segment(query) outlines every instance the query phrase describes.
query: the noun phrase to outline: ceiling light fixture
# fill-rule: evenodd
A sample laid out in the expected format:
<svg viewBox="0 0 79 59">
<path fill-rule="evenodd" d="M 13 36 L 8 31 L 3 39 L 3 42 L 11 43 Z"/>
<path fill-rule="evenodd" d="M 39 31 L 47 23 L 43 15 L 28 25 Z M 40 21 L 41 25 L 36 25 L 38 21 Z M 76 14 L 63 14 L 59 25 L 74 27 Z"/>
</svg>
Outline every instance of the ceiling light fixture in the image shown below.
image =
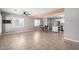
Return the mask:
<svg viewBox="0 0 79 59">
<path fill-rule="evenodd" d="M 25 15 L 29 16 L 32 15 L 27 12 L 24 12 L 24 16 Z"/>
</svg>

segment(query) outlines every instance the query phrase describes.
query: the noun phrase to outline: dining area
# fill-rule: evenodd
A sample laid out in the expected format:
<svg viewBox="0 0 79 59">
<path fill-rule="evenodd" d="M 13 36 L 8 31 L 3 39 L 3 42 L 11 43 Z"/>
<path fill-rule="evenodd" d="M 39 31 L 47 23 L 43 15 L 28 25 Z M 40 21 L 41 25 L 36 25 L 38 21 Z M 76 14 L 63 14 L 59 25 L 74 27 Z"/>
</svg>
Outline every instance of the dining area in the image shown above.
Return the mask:
<svg viewBox="0 0 79 59">
<path fill-rule="evenodd" d="M 45 18 L 38 20 L 37 21 L 38 27 L 37 25 L 38 29 L 39 30 L 43 32 L 54 32 L 58 33 L 59 32 L 63 32 L 64 30 L 64 18 L 57 19 L 55 18 L 50 18 L 44 19 Z"/>
</svg>

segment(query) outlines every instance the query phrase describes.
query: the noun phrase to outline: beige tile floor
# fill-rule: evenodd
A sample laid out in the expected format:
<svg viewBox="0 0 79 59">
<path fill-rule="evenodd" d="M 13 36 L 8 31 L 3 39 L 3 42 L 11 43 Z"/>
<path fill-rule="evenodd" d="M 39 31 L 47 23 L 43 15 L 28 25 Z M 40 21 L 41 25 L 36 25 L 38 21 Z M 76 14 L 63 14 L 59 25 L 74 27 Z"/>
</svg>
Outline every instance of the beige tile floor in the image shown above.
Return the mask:
<svg viewBox="0 0 79 59">
<path fill-rule="evenodd" d="M 63 39 L 63 33 L 58 33 L 46 32 L 34 31 L 36 32 L 32 32 L 20 33 L 5 35 L 4 34 L 0 40 L 0 49 L 3 50 L 58 50 L 73 49 L 79 49 L 79 43 L 77 43 L 66 40 Z"/>
</svg>

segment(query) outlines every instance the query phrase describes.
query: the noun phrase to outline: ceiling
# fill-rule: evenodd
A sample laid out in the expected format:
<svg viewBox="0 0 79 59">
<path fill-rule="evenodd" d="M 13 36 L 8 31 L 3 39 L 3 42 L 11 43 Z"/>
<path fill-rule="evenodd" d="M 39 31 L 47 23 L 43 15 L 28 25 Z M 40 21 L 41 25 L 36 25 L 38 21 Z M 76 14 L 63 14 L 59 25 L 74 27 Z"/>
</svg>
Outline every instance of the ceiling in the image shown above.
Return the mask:
<svg viewBox="0 0 79 59">
<path fill-rule="evenodd" d="M 63 15 L 65 14 L 61 12 L 64 12 L 64 9 L 62 8 L 0 8 L 1 11 L 3 12 L 16 14 L 20 15 L 24 15 L 24 12 L 27 12 L 27 14 L 32 14 L 30 15 L 34 18 L 42 17 L 46 17 L 59 16 Z"/>
<path fill-rule="evenodd" d="M 64 8 L 60 8 L 53 10 L 45 12 L 45 13 L 38 14 L 33 16 L 34 18 L 45 17 L 52 17 L 62 15 L 64 15 Z"/>
<path fill-rule="evenodd" d="M 26 12 L 32 15 L 32 16 L 35 15 L 36 15 L 47 12 L 57 9 L 59 8 L 1 8 L 1 11 L 4 12 L 12 13 L 19 14 L 23 14 L 23 12 Z"/>
</svg>

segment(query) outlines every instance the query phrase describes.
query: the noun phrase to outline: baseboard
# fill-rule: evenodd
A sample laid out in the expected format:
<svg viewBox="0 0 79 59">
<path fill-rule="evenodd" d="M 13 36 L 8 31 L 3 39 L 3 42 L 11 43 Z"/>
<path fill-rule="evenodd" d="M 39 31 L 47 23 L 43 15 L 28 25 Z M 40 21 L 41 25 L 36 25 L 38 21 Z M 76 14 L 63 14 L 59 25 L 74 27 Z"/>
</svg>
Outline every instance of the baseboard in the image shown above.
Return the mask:
<svg viewBox="0 0 79 59">
<path fill-rule="evenodd" d="M 65 40 L 67 40 L 79 43 L 79 41 L 68 38 L 64 37 Z"/>
<path fill-rule="evenodd" d="M 32 30 L 23 30 L 19 31 L 11 32 L 2 33 L 2 35 L 12 34 L 24 32 L 29 32 L 34 31 L 34 29 Z"/>
</svg>

